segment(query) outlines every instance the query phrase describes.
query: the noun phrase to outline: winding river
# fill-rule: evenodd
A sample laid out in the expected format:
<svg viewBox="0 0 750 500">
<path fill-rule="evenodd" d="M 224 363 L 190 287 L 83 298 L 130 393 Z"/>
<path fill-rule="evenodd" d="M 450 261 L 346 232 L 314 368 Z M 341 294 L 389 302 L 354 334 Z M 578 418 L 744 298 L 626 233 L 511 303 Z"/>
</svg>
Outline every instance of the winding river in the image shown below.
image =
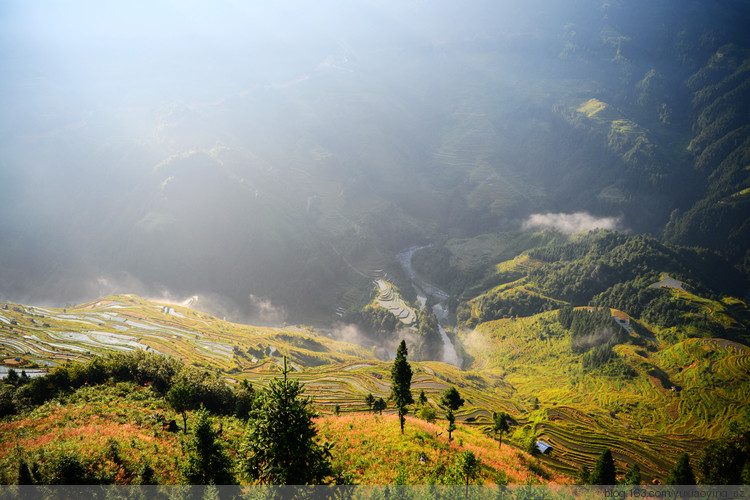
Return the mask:
<svg viewBox="0 0 750 500">
<path fill-rule="evenodd" d="M 401 252 L 396 256 L 405 272 L 412 282 L 417 290 L 418 295 L 418 299 L 423 306 L 426 302 L 428 294 L 438 300 L 432 309 L 438 321 L 439 331 L 444 344 L 443 357 L 443 362 L 456 366 L 461 366 L 461 361 L 451 341 L 440 322 L 448 316 L 448 300 L 450 297 L 447 293 L 436 286 L 426 282 L 417 276 L 412 267 L 412 257 L 415 252 L 422 249 L 427 248 L 432 245 L 415 246 Z"/>
</svg>

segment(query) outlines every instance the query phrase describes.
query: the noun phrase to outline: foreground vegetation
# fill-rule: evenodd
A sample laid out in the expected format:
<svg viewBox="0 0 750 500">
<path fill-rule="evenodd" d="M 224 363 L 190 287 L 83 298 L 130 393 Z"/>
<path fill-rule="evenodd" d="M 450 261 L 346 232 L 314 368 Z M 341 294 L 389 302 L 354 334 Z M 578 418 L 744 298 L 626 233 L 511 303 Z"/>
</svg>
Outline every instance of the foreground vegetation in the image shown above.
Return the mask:
<svg viewBox="0 0 750 500">
<path fill-rule="evenodd" d="M 168 358 L 139 351 L 135 353 L 97 358 L 84 365 L 76 363 L 59 366 L 48 375 L 5 389 L 15 393 L 13 401 L 23 405 L 16 416 L 8 417 L 0 424 L 0 441 L 9 445 L 0 462 L 0 478 L 4 484 L 27 481 L 45 484 L 81 484 L 272 483 L 307 484 L 321 482 L 369 484 L 463 484 L 464 478 L 458 465 L 464 453 L 474 453 L 482 465 L 475 478 L 477 482 L 491 484 L 564 483 L 570 480 L 553 472 L 527 453 L 511 447 L 497 448 L 496 441 L 476 430 L 460 426 L 453 440 L 449 441 L 440 427 L 408 416 L 403 435 L 396 414 L 375 415 L 362 412 L 339 416 L 314 417 L 315 411 L 299 390 L 303 387 L 285 371 L 258 394 L 246 384 L 231 388 L 224 383 L 198 384 L 186 411 L 166 396 L 186 378 L 197 373 L 194 368 Z M 263 438 L 266 422 L 281 426 L 276 432 L 290 432 L 289 423 L 273 412 L 283 412 L 293 404 L 301 404 L 298 424 L 308 429 L 310 442 L 302 442 L 294 432 L 296 446 L 315 451 L 317 457 L 302 461 L 307 466 L 290 476 L 264 475 L 274 470 L 252 464 L 270 464 L 268 456 L 257 463 L 251 458 L 273 453 L 274 443 Z M 187 412 L 188 432 L 183 434 L 173 422 Z M 37 394 L 38 387 L 47 388 L 44 397 L 25 399 L 22 394 Z M 282 467 L 278 471 L 288 475 L 293 469 Z M 316 470 L 315 463 L 329 464 Z M 293 453 L 296 460 L 305 454 Z M 386 464 L 381 457 L 392 457 Z"/>
<path fill-rule="evenodd" d="M 438 446 L 464 452 L 471 435 L 495 437 L 496 415 L 508 414 L 501 453 L 522 453 L 521 464 L 501 469 L 510 482 L 559 481 L 578 476 L 582 466 L 591 469 L 603 449 L 611 448 L 619 479 L 636 464 L 644 481 L 664 481 L 674 463 L 684 452 L 695 456 L 711 442 L 729 438 L 732 426 L 744 425 L 742 409 L 750 396 L 750 382 L 747 347 L 740 343 L 703 336 L 692 338 L 683 327 L 660 328 L 614 309 L 566 306 L 563 300 L 546 298 L 559 307 L 539 314 L 482 321 L 458 332 L 465 370 L 438 362 L 411 362 L 414 405 L 407 404 L 406 436 L 420 426 L 425 447 L 427 459 L 437 452 L 448 472 L 455 457 Z M 0 334 L 10 341 L 3 346 L 16 371 L 0 387 L 0 410 L 13 425 L 3 442 L 34 428 L 40 409 L 65 419 L 67 405 L 83 405 L 89 391 L 105 391 L 110 405 L 123 397 L 123 410 L 115 419 L 136 442 L 147 437 L 160 448 L 180 450 L 162 453 L 153 467 L 160 482 L 184 481 L 179 463 L 184 462 L 200 406 L 210 411 L 214 429 L 221 423 L 228 456 L 237 463 L 240 444 L 254 395 L 268 387 L 287 357 L 291 377 L 305 384 L 304 394 L 313 398 L 322 442 L 342 442 L 324 429 L 335 422 L 369 422 L 398 417 L 389 405 L 382 416 L 365 416 L 375 402 L 385 404 L 391 393 L 390 366 L 360 347 L 336 341 L 310 327 L 260 328 L 231 324 L 182 307 L 151 303 L 132 296 L 114 296 L 63 311 L 10 304 L 1 311 Z M 678 299 L 711 307 L 713 318 L 727 321 L 725 331 L 737 332 L 744 313 L 739 303 L 700 297 L 686 290 L 666 290 Z M 103 453 L 87 470 L 109 470 L 97 481 L 139 481 L 142 448 L 121 443 L 134 458 L 119 477 L 109 469 L 113 461 Z M 330 475 L 345 481 L 377 481 L 394 471 L 375 472 L 361 465 L 351 469 L 344 459 Z M 136 342 L 173 353 L 171 358 L 140 350 L 131 353 L 93 342 L 122 336 L 134 338 Z M 14 448 L 13 457 L 27 456 L 29 465 L 52 452 L 31 444 L 39 435 Z M 523 286 L 530 294 L 539 293 L 523 278 L 497 288 L 501 297 L 513 298 L 513 290 Z M 524 454 L 537 439 L 552 445 L 552 453 L 532 460 Z M 456 387 L 465 403 L 453 410 L 441 403 L 445 390 Z M 24 378 L 20 371 L 56 361 L 43 378 Z M 149 411 L 128 408 L 130 395 L 148 402 Z M 174 435 L 161 428 L 174 418 L 177 428 L 187 427 L 187 434 Z M 5 466 L 6 481 L 13 481 L 16 462 L 10 459 Z M 431 474 L 414 473 L 429 468 L 421 467 L 404 474 L 431 482 Z M 527 258 L 516 259 L 525 273 L 537 268 Z M 496 468 L 481 476 L 486 483 L 501 475 Z M 83 365 L 64 361 L 68 356 L 91 360 Z M 458 430 L 450 431 L 446 419 L 452 413 Z M 483 463 L 505 463 L 484 453 Z M 51 340 L 67 332 L 69 344 Z M 497 266 L 500 273 L 515 272 L 513 266 Z M 14 350 L 17 341 L 23 341 L 28 351 Z M 521 473 L 535 467 L 532 479 Z M 106 412 L 102 404 L 91 412 Z M 41 468 L 39 477 L 52 477 Z M 106 436 L 113 430 L 89 434 Z M 235 480 L 249 480 L 237 472 Z"/>
</svg>

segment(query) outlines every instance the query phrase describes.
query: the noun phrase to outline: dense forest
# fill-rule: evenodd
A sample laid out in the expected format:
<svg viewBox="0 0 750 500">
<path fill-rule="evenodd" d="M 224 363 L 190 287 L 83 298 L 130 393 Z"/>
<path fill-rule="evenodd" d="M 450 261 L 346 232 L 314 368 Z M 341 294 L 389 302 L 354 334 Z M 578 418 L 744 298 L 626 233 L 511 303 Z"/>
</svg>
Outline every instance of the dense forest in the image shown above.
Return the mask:
<svg viewBox="0 0 750 500">
<path fill-rule="evenodd" d="M 527 316 L 558 308 L 565 304 L 617 309 L 656 327 L 667 329 L 673 327 L 693 335 L 730 338 L 744 342 L 748 339 L 748 318 L 739 309 L 732 327 L 728 328 L 707 314 L 705 306 L 695 301 L 677 300 L 669 288 L 656 286 L 667 276 L 690 294 L 717 301 L 744 295 L 747 278 L 723 257 L 711 250 L 671 246 L 646 235 L 635 235 L 599 230 L 576 236 L 563 243 L 553 243 L 528 250 L 524 255 L 533 265 L 511 268 L 491 274 L 485 281 L 502 283 L 475 297 L 464 297 L 457 309 L 456 316 L 459 325 L 473 326 L 486 321 L 515 316 Z"/>
</svg>

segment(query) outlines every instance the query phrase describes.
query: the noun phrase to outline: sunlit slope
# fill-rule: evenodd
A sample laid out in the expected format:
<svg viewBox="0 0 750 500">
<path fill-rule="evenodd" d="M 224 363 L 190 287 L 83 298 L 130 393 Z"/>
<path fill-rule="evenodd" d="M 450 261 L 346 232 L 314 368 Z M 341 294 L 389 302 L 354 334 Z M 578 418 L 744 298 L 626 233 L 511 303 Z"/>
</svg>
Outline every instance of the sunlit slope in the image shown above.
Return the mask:
<svg viewBox="0 0 750 500">
<path fill-rule="evenodd" d="M 604 447 L 612 448 L 620 471 L 629 463 L 637 462 L 647 478 L 663 478 L 680 452 L 695 452 L 709 439 L 722 436 L 750 396 L 749 355 L 747 347 L 730 341 L 713 339 L 688 339 L 671 345 L 654 342 L 654 327 L 630 319 L 638 334 L 632 336 L 632 342 L 615 346 L 615 351 L 636 374 L 629 378 L 617 378 L 581 370 L 581 354 L 572 354 L 566 334 L 551 311 L 543 314 L 487 321 L 460 335 L 470 369 L 464 370 L 438 362 L 412 362 L 414 396 L 424 389 L 430 406 L 437 410 L 437 428 L 445 429 L 444 410 L 439 405 L 440 395 L 449 387 L 456 386 L 467 403 L 456 412 L 457 421 L 474 429 L 477 434 L 489 433 L 493 412 L 507 412 L 511 418 L 511 432 L 504 445 L 524 446 L 531 438 L 541 438 L 553 445 L 554 453 L 540 460 L 556 470 L 571 475 L 584 464 L 591 466 Z M 141 348 L 160 352 L 221 373 L 232 383 L 246 378 L 257 387 L 266 385 L 279 371 L 282 356 L 287 356 L 295 377 L 304 382 L 320 413 L 331 416 L 338 405 L 342 416 L 356 415 L 367 410 L 365 396 L 389 398 L 391 363 L 377 360 L 370 350 L 332 339 L 311 327 L 266 328 L 229 323 L 182 306 L 150 302 L 131 295 L 111 296 L 63 310 L 10 304 L 0 304 L 1 358 L 10 366 L 34 372 L 34 366 L 88 358 L 103 352 Z M 432 454 L 444 455 L 444 446 L 430 441 L 429 432 L 421 437 Z M 466 447 L 471 438 L 458 432 Z M 362 427 L 359 433 L 373 432 Z"/>
<path fill-rule="evenodd" d="M 107 297 L 67 309 L 58 309 L 11 304 L 0 304 L 0 355 L 7 366 L 32 372 L 69 360 L 85 360 L 102 353 L 140 349 L 162 353 L 223 374 L 232 381 L 246 378 L 256 384 L 264 385 L 279 369 L 283 356 L 287 357 L 291 368 L 307 385 L 308 393 L 314 396 L 320 409 L 331 413 L 337 403 L 346 411 L 365 409 L 364 397 L 370 393 L 387 399 L 390 392 L 390 363 L 377 360 L 371 351 L 354 344 L 338 341 L 310 327 L 292 326 L 281 328 L 257 327 L 226 322 L 182 306 L 152 302 L 131 295 Z M 497 405 L 497 399 L 486 387 L 504 387 L 493 374 L 470 374 L 445 363 L 414 363 L 413 390 L 426 390 L 432 405 L 436 406 L 442 392 L 453 383 L 467 390 L 467 405 L 456 413 L 459 421 L 480 417 L 489 423 L 488 409 Z"/>
<path fill-rule="evenodd" d="M 507 445 L 499 447 L 494 439 L 472 428 L 460 425 L 453 435 L 453 440 L 449 442 L 443 423 L 432 424 L 407 416 L 404 435 L 400 435 L 397 415 L 371 415 L 357 414 L 338 417 L 327 417 L 317 420 L 321 437 L 335 443 L 333 455 L 335 464 L 340 464 L 350 471 L 353 480 L 361 484 L 424 484 L 450 482 L 451 470 L 461 452 L 472 451 L 482 464 L 475 484 L 570 484 L 572 479 L 556 472 L 529 454 Z M 425 457 L 425 462 L 420 464 L 420 456 Z"/>
<path fill-rule="evenodd" d="M 550 459 L 561 466 L 592 464 L 598 450 L 608 446 L 622 463 L 637 462 L 649 477 L 662 477 L 680 453 L 697 451 L 707 440 L 727 436 L 730 424 L 739 421 L 750 391 L 747 338 L 750 311 L 745 302 L 721 291 L 733 290 L 736 274 L 712 254 L 666 246 L 651 239 L 597 231 L 571 238 L 567 243 L 539 247 L 491 268 L 496 285 L 488 277 L 484 282 L 495 285 L 459 306 L 457 320 L 471 369 L 497 373 L 514 391 L 511 398 L 519 407 L 517 413 L 532 432 L 559 448 Z M 599 306 L 619 319 L 618 331 L 627 328 L 624 341 L 613 347 L 617 364 L 586 369 L 584 348 L 575 349 L 570 334 L 557 320 L 557 309 L 571 304 L 583 309 Z M 600 332 L 587 332 L 594 340 Z M 607 108 L 600 105 L 593 115 Z M 450 256 L 460 261 L 460 253 Z M 450 251 L 461 251 L 455 244 Z"/>
<path fill-rule="evenodd" d="M 63 309 L 7 304 L 0 305 L 0 335 L 2 339 L 2 354 L 13 362 L 15 357 L 21 358 L 22 366 L 47 365 L 70 359 L 85 359 L 97 354 L 109 351 L 126 351 L 138 348 L 180 358 L 185 361 L 221 370 L 225 373 L 240 373 L 249 368 L 259 368 L 287 356 L 296 370 L 323 364 L 345 362 L 353 359 L 372 358 L 371 352 L 353 344 L 335 341 L 317 331 L 303 327 L 269 328 L 244 325 L 222 321 L 210 315 L 177 305 L 151 302 L 132 295 L 118 295 Z"/>
<path fill-rule="evenodd" d="M 174 484 L 180 481 L 180 465 L 185 459 L 186 437 L 180 432 L 168 432 L 164 420 L 181 419 L 155 390 L 130 383 L 83 386 L 70 394 L 48 402 L 18 417 L 0 422 L 0 442 L 18 444 L 14 449 L 0 455 L 0 483 L 9 484 L 15 480 L 20 459 L 38 464 L 35 473 L 43 478 L 51 478 L 59 464 L 67 458 L 75 458 L 85 467 L 89 478 L 112 484 L 137 484 L 143 464 L 151 465 L 156 480 L 162 484 Z M 450 443 L 442 424 L 431 424 L 408 416 L 403 436 L 395 414 L 374 415 L 362 412 L 354 412 L 338 417 L 328 415 L 315 419 L 320 441 L 332 442 L 331 457 L 333 466 L 350 482 L 358 484 L 393 484 L 399 481 L 409 484 L 462 484 L 453 469 L 459 456 L 463 451 L 473 451 L 483 464 L 474 483 L 485 484 L 561 484 L 570 483 L 571 479 L 552 470 L 528 454 L 508 445 L 498 447 L 495 441 L 477 430 L 459 424 Z M 212 415 L 213 424 L 222 427 L 220 441 L 233 457 L 240 457 L 245 423 L 235 417 Z M 191 409 L 187 414 L 188 428 L 195 424 L 195 412 Z"/>
<path fill-rule="evenodd" d="M 626 463 L 636 462 L 651 477 L 661 477 L 680 453 L 697 451 L 706 440 L 726 435 L 730 423 L 737 420 L 750 394 L 750 349 L 741 344 L 719 339 L 689 339 L 670 346 L 659 345 L 634 335 L 633 342 L 616 346 L 615 351 L 636 374 L 631 377 L 615 377 L 582 369 L 581 355 L 571 353 L 569 338 L 554 318 L 556 313 L 552 312 L 534 316 L 485 322 L 463 336 L 466 351 L 473 357 L 473 367 L 486 373 L 491 370 L 513 389 L 511 401 L 515 401 L 528 431 L 549 442 L 557 450 L 550 459 L 563 467 L 585 463 L 591 466 L 597 454 L 606 446 L 612 449 L 616 459 Z"/>
</svg>

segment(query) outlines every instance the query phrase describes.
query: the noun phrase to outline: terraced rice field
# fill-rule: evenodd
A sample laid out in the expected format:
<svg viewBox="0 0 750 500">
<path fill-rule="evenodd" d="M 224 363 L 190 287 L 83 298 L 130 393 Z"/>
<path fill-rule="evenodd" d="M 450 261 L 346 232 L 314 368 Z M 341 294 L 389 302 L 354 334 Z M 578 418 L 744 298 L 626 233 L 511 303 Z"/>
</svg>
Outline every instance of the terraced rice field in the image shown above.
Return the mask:
<svg viewBox="0 0 750 500">
<path fill-rule="evenodd" d="M 385 280 L 379 279 L 376 282 L 380 292 L 376 300 L 377 304 L 386 309 L 396 316 L 403 324 L 410 326 L 416 323 L 416 313 L 399 295 L 391 284 Z"/>
<path fill-rule="evenodd" d="M 141 349 L 178 357 L 192 363 L 220 369 L 228 373 L 241 372 L 267 357 L 276 358 L 287 355 L 292 363 L 304 366 L 372 357 L 370 352 L 351 344 L 337 342 L 314 330 L 296 329 L 293 334 L 287 332 L 291 329 L 254 327 L 225 322 L 211 316 L 184 307 L 152 303 L 133 296 L 117 296 L 61 310 L 8 304 L 0 305 L 0 357 L 21 357 L 25 366 L 47 366 L 73 359 L 86 359 L 97 353 Z"/>
<path fill-rule="evenodd" d="M 737 418 L 750 396 L 750 349 L 741 344 L 719 339 L 691 339 L 669 347 L 652 345 L 648 350 L 629 345 L 617 346 L 616 350 L 636 373 L 635 377 L 623 379 L 582 372 L 579 359 L 571 353 L 565 337 L 555 337 L 555 324 L 546 314 L 537 317 L 499 320 L 482 324 L 475 331 L 462 334 L 467 353 L 475 357 L 474 367 L 485 375 L 489 369 L 500 370 L 503 382 L 510 385 L 508 397 L 514 405 L 505 404 L 517 421 L 516 438 L 520 439 L 529 432 L 551 444 L 556 451 L 542 459 L 572 475 L 583 463 L 590 467 L 604 448 L 611 448 L 620 470 L 624 471 L 627 464 L 638 463 L 646 478 L 663 477 L 680 453 L 694 453 L 710 439 L 725 435 L 729 423 Z"/>
<path fill-rule="evenodd" d="M 429 405 L 437 410 L 437 427 L 445 428 L 444 411 L 439 406 L 440 397 L 447 387 L 456 386 L 466 402 L 457 413 L 457 421 L 486 434 L 490 432 L 492 412 L 507 412 L 512 420 L 512 431 L 503 441 L 519 445 L 532 436 L 548 441 L 554 448 L 552 455 L 540 458 L 549 466 L 571 475 L 584 464 L 591 466 L 604 447 L 610 447 L 621 471 L 629 464 L 638 463 L 646 478 L 663 477 L 679 454 L 698 450 L 708 439 L 721 436 L 750 399 L 750 349 L 741 344 L 720 339 L 692 339 L 669 346 L 651 344 L 648 348 L 628 344 L 615 347 L 619 355 L 637 374 L 626 380 L 583 372 L 552 312 L 528 318 L 505 319 L 483 323 L 475 331 L 458 333 L 466 352 L 474 361 L 469 371 L 439 362 L 413 362 L 412 392 L 425 391 Z M 0 358 L 17 368 L 44 367 L 70 359 L 86 359 L 99 353 L 144 348 L 180 358 L 185 362 L 221 372 L 232 384 L 245 378 L 260 388 L 279 373 L 283 355 L 287 357 L 295 377 L 302 381 L 322 415 L 331 415 L 338 404 L 343 415 L 366 411 L 365 396 L 389 398 L 391 363 L 377 360 L 369 350 L 330 338 L 326 334 L 307 327 L 265 328 L 229 323 L 182 306 L 152 303 L 131 295 L 109 297 L 63 310 L 0 303 Z M 397 293 L 383 297 L 396 302 Z M 385 415 L 395 412 L 390 406 Z"/>
</svg>

